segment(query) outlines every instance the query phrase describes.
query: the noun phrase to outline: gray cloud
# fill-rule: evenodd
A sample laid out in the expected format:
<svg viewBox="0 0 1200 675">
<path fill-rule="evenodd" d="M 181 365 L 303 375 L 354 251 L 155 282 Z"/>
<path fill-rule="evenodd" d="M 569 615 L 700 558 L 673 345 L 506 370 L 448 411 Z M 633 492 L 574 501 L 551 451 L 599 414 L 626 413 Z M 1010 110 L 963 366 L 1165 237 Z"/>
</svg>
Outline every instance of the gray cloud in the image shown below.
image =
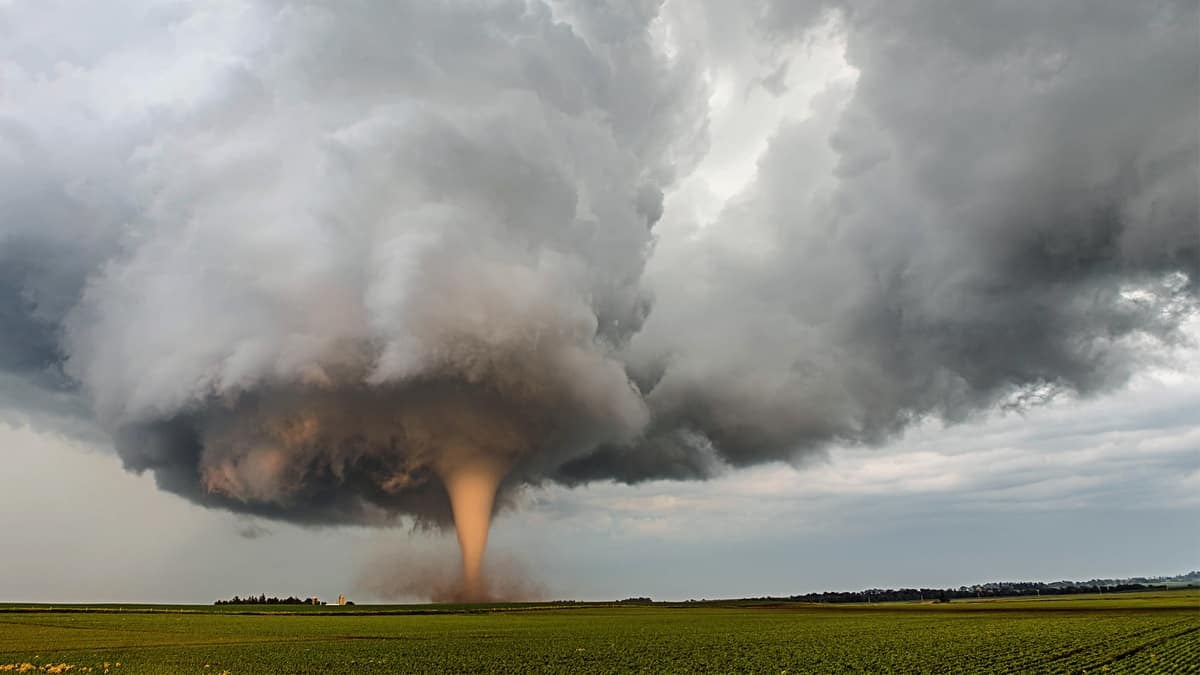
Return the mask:
<svg viewBox="0 0 1200 675">
<path fill-rule="evenodd" d="M 779 129 L 759 163 L 756 181 L 712 223 L 655 260 L 657 303 L 646 326 L 634 339 L 629 359 L 656 384 L 647 396 L 662 440 L 639 449 L 665 447 L 663 465 L 677 467 L 681 456 L 704 457 L 712 443 L 731 464 L 744 465 L 795 454 L 830 442 L 879 443 L 928 415 L 956 421 L 993 405 L 1040 399 L 1057 391 L 1096 392 L 1118 385 L 1162 348 L 1183 340 L 1176 327 L 1196 309 L 1196 269 L 1200 248 L 1197 196 L 1197 47 L 1194 5 L 1065 3 L 993 6 L 849 2 L 841 11 L 849 63 L 860 71 L 855 86 L 836 83 L 813 104 L 812 117 Z M 590 479 L 624 469 L 631 450 L 615 449 L 565 467 L 566 476 Z"/>
<path fill-rule="evenodd" d="M 664 29 L 659 2 L 512 2 L 476 5 L 356 2 L 332 11 L 308 4 L 276 2 L 191 11 L 122 6 L 112 33 L 39 39 L 55 10 L 22 4 L 0 9 L 0 64 L 8 89 L 0 94 L 0 401 L 15 418 L 67 430 L 94 424 L 111 437 L 127 469 L 153 472 L 159 487 L 205 505 L 307 523 L 445 522 L 449 512 L 436 473 L 469 449 L 514 464 L 509 484 L 710 477 L 723 466 L 803 459 L 832 442 L 878 444 L 929 416 L 956 422 L 998 405 L 1026 405 L 1064 390 L 1089 394 L 1118 386 L 1145 364 L 1165 359 L 1197 305 L 1197 15 L 1189 3 L 905 4 L 860 2 L 768 5 L 730 22 L 743 41 L 786 53 L 829 19 L 842 32 L 857 79 L 832 82 L 806 116 L 775 129 L 754 180 L 710 223 L 654 234 L 670 213 L 670 194 L 705 155 L 710 71 L 737 48 Z M 776 60 L 744 78 L 785 93 L 788 62 Z"/>
</svg>

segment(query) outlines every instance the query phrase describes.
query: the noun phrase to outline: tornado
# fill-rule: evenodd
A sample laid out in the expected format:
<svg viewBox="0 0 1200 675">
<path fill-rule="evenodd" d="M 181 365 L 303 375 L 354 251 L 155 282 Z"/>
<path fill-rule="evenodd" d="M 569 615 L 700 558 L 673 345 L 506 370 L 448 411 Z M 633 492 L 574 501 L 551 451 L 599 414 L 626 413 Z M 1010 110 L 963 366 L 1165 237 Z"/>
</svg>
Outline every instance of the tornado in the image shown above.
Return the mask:
<svg viewBox="0 0 1200 675">
<path fill-rule="evenodd" d="M 462 558 L 461 601 L 479 602 L 488 600 L 487 586 L 483 579 L 482 566 L 487 543 L 495 497 L 500 483 L 507 471 L 509 463 L 499 458 L 474 455 L 466 460 L 448 463 L 437 470 L 449 496 L 454 523 Z"/>
</svg>

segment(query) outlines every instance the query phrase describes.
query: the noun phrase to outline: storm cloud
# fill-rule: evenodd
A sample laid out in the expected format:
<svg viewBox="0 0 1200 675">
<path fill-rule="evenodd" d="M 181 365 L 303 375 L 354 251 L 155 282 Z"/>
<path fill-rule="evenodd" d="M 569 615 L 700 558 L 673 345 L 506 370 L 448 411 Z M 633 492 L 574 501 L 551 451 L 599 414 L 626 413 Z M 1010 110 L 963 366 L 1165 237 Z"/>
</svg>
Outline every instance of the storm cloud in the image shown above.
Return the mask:
<svg viewBox="0 0 1200 675">
<path fill-rule="evenodd" d="M 705 475 L 711 453 L 738 466 L 764 461 L 829 442 L 880 443 L 927 415 L 956 422 L 992 405 L 1026 405 L 1064 391 L 1091 393 L 1117 386 L 1180 337 L 1176 328 L 1196 307 L 1196 274 L 1200 251 L 1197 191 L 1200 65 L 1194 3 L 1005 3 L 864 3 L 803 12 L 804 21 L 838 21 L 858 80 L 834 83 L 814 100 L 811 117 L 779 127 L 758 163 L 757 179 L 708 225 L 658 251 L 656 308 L 632 344 L 629 360 L 645 380 L 656 423 L 650 435 L 676 477 Z M 610 449 L 564 468 L 567 477 L 597 478 L 613 472 L 630 481 L 661 466 L 635 457 L 645 446 Z M 802 38 L 786 19 L 797 3 L 778 3 L 759 19 L 775 42 Z"/>
<path fill-rule="evenodd" d="M 436 477 L 467 455 L 492 457 L 510 470 L 507 484 L 707 478 L 727 467 L 806 459 L 832 443 L 878 445 L 930 417 L 956 423 L 999 406 L 1027 407 L 1066 391 L 1085 395 L 1117 388 L 1147 363 L 1166 364 L 1196 308 L 1200 252 L 1200 19 L 1195 2 L 914 3 L 858 2 L 677 5 L 629 2 L 341 3 L 336 10 L 311 3 L 128 4 L 91 10 L 17 1 L 0 9 L 0 419 L 110 439 L 128 470 L 153 472 L 160 487 L 205 505 L 307 523 L 447 522 L 450 505 Z M 816 34 L 837 36 L 848 70 L 770 131 L 752 179 L 708 219 L 690 219 L 681 189 L 708 153 L 711 110 L 721 70 L 736 69 L 746 96 L 779 97 Z"/>
</svg>

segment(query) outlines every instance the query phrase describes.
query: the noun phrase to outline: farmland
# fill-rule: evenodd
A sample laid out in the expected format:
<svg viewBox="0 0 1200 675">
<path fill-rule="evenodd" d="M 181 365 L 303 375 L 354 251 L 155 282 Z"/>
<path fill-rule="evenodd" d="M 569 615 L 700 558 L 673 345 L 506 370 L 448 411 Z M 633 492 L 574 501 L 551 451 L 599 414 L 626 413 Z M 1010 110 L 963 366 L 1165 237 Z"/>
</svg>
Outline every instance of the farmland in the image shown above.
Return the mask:
<svg viewBox="0 0 1200 675">
<path fill-rule="evenodd" d="M 745 671 L 768 672 L 891 671 L 1200 672 L 1200 591 L 922 604 L 829 605 L 739 602 L 640 605 L 366 606 L 349 607 L 47 606 L 0 605 L 0 672 L 53 672 L 126 674 L 176 672 L 204 673 L 462 671 Z"/>
</svg>

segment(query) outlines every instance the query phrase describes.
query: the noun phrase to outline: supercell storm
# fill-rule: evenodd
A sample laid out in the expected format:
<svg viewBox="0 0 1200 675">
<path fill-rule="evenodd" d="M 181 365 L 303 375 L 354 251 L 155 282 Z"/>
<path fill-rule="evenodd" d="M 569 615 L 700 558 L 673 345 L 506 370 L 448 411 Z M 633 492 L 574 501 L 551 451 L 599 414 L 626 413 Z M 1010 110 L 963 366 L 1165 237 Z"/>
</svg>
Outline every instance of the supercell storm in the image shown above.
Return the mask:
<svg viewBox="0 0 1200 675">
<path fill-rule="evenodd" d="M 457 523 L 471 587 L 497 493 L 525 483 L 702 479 L 725 467 L 801 458 L 834 443 L 883 443 L 924 417 L 959 421 L 980 410 L 1114 388 L 1147 363 L 1168 361 L 1198 303 L 1200 59 L 1196 2 L 769 2 L 765 3 L 531 2 L 125 3 L 70 10 L 39 2 L 0 4 L 0 419 L 112 443 L 127 470 L 153 473 L 160 487 L 204 505 L 304 523 Z M 661 223 L 687 200 L 676 191 L 708 153 L 713 91 L 738 54 L 753 54 L 755 87 L 733 96 L 780 96 L 784 77 L 816 33 L 837 35 L 847 69 L 771 131 L 752 178 L 709 219 L 661 233 Z"/>
</svg>

